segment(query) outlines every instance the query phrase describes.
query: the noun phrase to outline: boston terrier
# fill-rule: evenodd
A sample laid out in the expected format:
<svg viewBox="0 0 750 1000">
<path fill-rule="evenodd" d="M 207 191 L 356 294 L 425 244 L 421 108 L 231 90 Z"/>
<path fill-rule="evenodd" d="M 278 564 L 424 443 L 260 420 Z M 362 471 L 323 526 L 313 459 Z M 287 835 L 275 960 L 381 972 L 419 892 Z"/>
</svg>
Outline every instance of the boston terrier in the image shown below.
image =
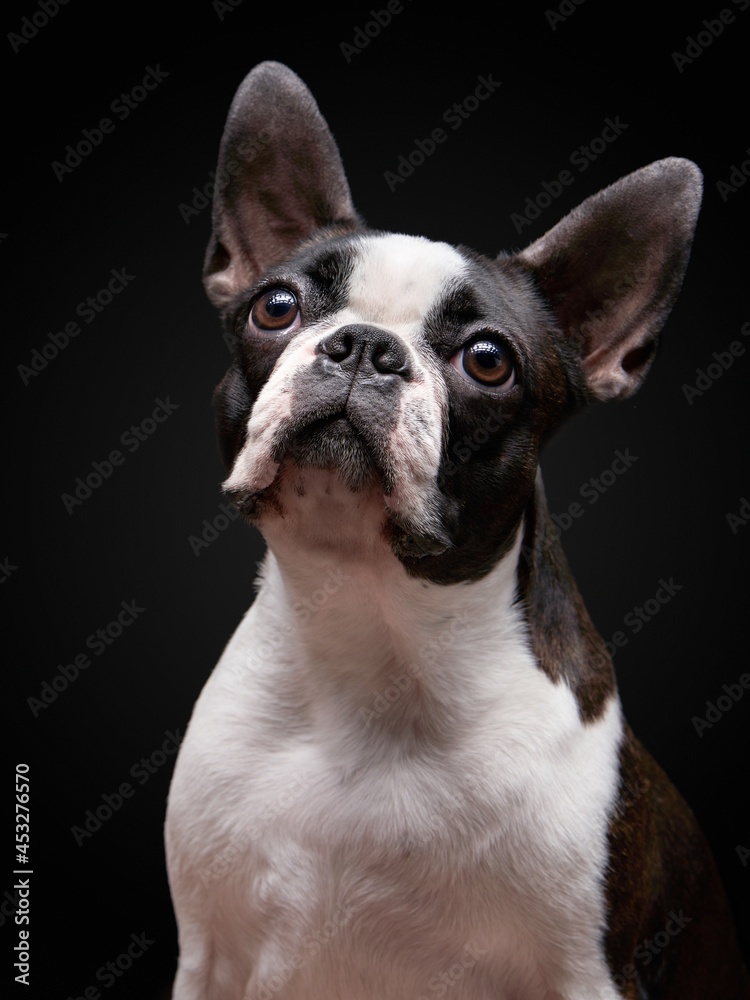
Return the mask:
<svg viewBox="0 0 750 1000">
<path fill-rule="evenodd" d="M 204 284 L 235 346 L 231 366 L 215 393 L 218 438 L 227 476 L 222 488 L 267 542 L 257 596 L 201 693 L 180 750 L 168 803 L 165 841 L 181 951 L 172 1000 L 571 1000 L 748 998 L 750 991 L 715 866 L 689 809 L 624 722 L 610 657 L 577 592 L 548 512 L 538 468 L 540 447 L 561 421 L 591 401 L 627 397 L 638 388 L 654 357 L 657 337 L 680 288 L 701 198 L 701 173 L 691 161 L 674 157 L 651 163 L 588 199 L 524 251 L 490 259 L 462 247 L 368 228 L 356 212 L 334 140 L 308 89 L 287 67 L 267 61 L 249 73 L 235 96 L 221 142 Z"/>
</svg>

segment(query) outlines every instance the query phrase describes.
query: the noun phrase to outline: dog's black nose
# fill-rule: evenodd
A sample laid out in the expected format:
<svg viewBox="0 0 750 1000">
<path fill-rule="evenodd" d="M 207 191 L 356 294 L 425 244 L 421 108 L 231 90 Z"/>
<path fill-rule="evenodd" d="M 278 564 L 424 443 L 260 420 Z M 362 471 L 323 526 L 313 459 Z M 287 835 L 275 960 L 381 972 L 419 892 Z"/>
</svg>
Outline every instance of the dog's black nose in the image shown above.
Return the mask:
<svg viewBox="0 0 750 1000">
<path fill-rule="evenodd" d="M 348 325 L 340 328 L 323 339 L 317 346 L 316 350 L 341 366 L 344 371 L 365 375 L 375 373 L 381 375 L 398 375 L 406 379 L 411 378 L 411 373 L 406 348 L 396 336 L 384 330 L 365 325 Z"/>
</svg>

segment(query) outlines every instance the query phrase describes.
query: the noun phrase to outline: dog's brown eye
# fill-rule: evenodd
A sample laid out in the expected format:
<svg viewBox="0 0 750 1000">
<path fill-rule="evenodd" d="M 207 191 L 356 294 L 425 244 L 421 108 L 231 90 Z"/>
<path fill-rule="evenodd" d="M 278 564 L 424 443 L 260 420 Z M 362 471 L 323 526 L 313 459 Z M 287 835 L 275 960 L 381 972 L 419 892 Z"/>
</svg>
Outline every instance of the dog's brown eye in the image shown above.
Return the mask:
<svg viewBox="0 0 750 1000">
<path fill-rule="evenodd" d="M 482 338 L 467 345 L 453 357 L 452 363 L 459 372 L 484 387 L 507 391 L 515 384 L 515 373 L 512 359 L 508 351 L 500 344 L 493 340 Z"/>
<path fill-rule="evenodd" d="M 299 314 L 299 307 L 295 294 L 285 289 L 274 289 L 263 294 L 256 302 L 252 308 L 249 319 L 252 326 L 261 331 L 281 331 L 286 330 L 294 324 Z"/>
</svg>

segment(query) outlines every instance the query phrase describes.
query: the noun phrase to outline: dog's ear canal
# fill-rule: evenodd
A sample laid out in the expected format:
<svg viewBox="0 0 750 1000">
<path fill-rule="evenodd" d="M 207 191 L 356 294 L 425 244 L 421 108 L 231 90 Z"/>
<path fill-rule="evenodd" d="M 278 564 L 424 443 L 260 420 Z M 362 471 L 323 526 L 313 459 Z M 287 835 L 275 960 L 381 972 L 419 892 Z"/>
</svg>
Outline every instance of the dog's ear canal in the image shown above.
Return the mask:
<svg viewBox="0 0 750 1000">
<path fill-rule="evenodd" d="M 213 229 L 204 264 L 204 283 L 210 299 L 221 310 L 240 289 L 250 284 L 272 264 L 287 255 L 297 243 L 319 227 L 332 224 L 355 225 L 359 223 L 335 141 L 309 90 L 291 70 L 279 63 L 265 62 L 254 68 L 243 81 L 234 98 L 223 133 L 216 173 L 213 209 Z"/>
<path fill-rule="evenodd" d="M 578 349 L 589 390 L 598 400 L 630 396 L 640 385 L 653 359 L 659 332 L 679 292 L 688 259 L 702 194 L 702 176 L 697 166 L 687 159 L 670 158 L 653 163 L 627 176 L 583 202 L 542 237 L 519 254 L 518 259 L 531 271 L 546 297 L 566 338 Z"/>
</svg>

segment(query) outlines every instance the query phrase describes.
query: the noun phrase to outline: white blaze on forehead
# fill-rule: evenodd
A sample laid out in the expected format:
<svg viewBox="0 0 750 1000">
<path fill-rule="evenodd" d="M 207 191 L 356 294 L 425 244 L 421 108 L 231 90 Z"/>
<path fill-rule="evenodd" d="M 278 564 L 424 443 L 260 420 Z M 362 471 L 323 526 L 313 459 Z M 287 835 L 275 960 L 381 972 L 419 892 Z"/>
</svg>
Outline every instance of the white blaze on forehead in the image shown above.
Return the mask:
<svg viewBox="0 0 750 1000">
<path fill-rule="evenodd" d="M 467 262 L 451 245 L 412 236 L 389 234 L 362 238 L 349 285 L 346 307 L 334 317 L 337 326 L 358 323 L 375 325 L 397 334 L 408 348 L 413 379 L 404 387 L 396 426 L 391 436 L 389 449 L 395 481 L 393 492 L 386 498 L 386 505 L 406 521 L 427 526 L 436 491 L 435 482 L 439 466 L 445 410 L 447 403 L 443 380 L 428 359 L 429 355 L 419 349 L 423 324 L 430 311 L 467 272 Z"/>
<path fill-rule="evenodd" d="M 467 272 L 467 264 L 460 254 L 448 244 L 433 242 L 421 237 L 390 234 L 384 236 L 366 237 L 361 240 L 349 285 L 346 309 L 336 318 L 340 321 L 373 323 L 403 334 L 406 326 L 415 333 L 433 306 L 445 295 L 447 289 Z"/>
</svg>

